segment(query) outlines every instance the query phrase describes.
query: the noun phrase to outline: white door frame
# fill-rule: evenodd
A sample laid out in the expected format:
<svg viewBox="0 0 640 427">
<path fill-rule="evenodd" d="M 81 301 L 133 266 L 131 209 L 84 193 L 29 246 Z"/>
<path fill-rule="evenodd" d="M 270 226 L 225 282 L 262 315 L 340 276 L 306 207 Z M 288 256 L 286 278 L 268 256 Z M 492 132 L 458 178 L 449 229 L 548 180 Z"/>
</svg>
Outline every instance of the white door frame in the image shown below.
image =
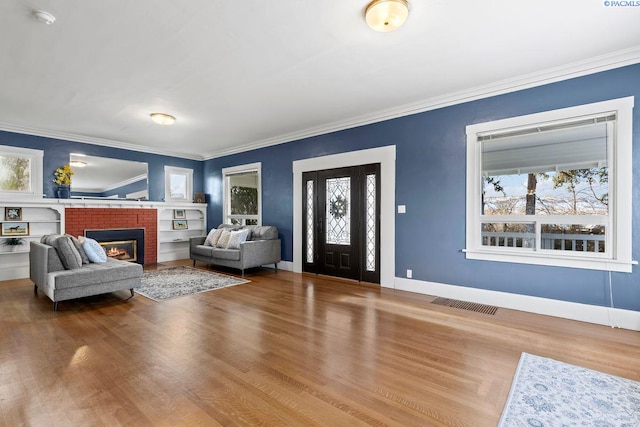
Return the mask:
<svg viewBox="0 0 640 427">
<path fill-rule="evenodd" d="M 395 145 L 382 147 L 293 161 L 293 272 L 302 273 L 303 250 L 302 245 L 302 174 L 305 172 L 380 163 L 381 198 L 380 203 L 380 276 L 381 286 L 390 288 L 394 288 L 395 266 L 395 169 L 396 149 Z"/>
</svg>

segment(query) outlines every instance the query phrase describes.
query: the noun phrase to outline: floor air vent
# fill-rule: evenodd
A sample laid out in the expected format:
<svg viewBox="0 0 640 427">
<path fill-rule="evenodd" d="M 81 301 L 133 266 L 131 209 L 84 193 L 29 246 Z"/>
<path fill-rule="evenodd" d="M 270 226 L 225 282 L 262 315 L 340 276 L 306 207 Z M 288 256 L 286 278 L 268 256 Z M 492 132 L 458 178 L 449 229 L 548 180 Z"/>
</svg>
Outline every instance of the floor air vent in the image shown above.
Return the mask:
<svg viewBox="0 0 640 427">
<path fill-rule="evenodd" d="M 476 312 L 492 315 L 496 313 L 498 307 L 458 300 L 445 298 L 437 298 L 431 302 L 434 304 L 445 306 Z"/>
</svg>

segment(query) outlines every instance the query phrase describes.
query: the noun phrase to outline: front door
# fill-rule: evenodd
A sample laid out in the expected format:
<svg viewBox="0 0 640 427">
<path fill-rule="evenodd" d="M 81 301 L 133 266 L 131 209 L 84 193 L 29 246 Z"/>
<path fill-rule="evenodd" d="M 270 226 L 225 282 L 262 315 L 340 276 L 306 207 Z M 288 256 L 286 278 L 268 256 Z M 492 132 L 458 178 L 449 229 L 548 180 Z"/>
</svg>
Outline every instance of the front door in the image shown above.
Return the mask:
<svg viewBox="0 0 640 427">
<path fill-rule="evenodd" d="M 303 246 L 305 253 L 303 260 L 303 271 L 379 283 L 379 164 L 368 165 L 303 173 L 303 200 L 304 224 Z"/>
</svg>

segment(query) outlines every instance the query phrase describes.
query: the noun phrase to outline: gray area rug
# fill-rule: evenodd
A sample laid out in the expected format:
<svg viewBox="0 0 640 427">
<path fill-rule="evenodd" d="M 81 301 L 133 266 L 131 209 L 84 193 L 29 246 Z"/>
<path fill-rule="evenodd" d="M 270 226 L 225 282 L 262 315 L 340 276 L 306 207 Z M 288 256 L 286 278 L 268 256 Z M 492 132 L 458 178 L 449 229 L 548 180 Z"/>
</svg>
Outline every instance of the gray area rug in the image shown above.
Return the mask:
<svg viewBox="0 0 640 427">
<path fill-rule="evenodd" d="M 153 271 L 145 271 L 139 288 L 135 288 L 135 292 L 146 297 L 158 302 L 178 297 L 222 288 L 251 282 L 248 280 L 242 279 L 218 273 L 209 272 L 186 266 L 179 266 Z"/>
<path fill-rule="evenodd" d="M 605 427 L 640 426 L 640 383 L 635 381 L 607 374 L 533 355 L 522 353 L 521 357 L 503 413 L 498 427 L 525 426 L 529 427 L 558 426 L 600 426 Z"/>
</svg>

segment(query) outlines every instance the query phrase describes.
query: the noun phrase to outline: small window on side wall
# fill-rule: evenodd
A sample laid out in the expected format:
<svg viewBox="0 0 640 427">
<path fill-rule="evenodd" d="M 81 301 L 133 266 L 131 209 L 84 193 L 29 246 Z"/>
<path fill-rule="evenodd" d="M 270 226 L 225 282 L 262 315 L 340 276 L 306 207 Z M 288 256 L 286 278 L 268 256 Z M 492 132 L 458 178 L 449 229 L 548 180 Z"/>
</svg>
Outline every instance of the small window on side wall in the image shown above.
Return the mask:
<svg viewBox="0 0 640 427">
<path fill-rule="evenodd" d="M 0 197 L 5 198 L 13 198 L 42 197 L 43 189 L 43 151 L 7 146 L 0 146 Z"/>
<path fill-rule="evenodd" d="M 261 206 L 261 163 L 250 164 L 227 168 L 223 168 L 224 204 L 224 222 L 237 225 L 262 225 Z"/>
<path fill-rule="evenodd" d="M 193 169 L 165 166 L 165 201 L 182 201 L 193 202 Z"/>
</svg>

